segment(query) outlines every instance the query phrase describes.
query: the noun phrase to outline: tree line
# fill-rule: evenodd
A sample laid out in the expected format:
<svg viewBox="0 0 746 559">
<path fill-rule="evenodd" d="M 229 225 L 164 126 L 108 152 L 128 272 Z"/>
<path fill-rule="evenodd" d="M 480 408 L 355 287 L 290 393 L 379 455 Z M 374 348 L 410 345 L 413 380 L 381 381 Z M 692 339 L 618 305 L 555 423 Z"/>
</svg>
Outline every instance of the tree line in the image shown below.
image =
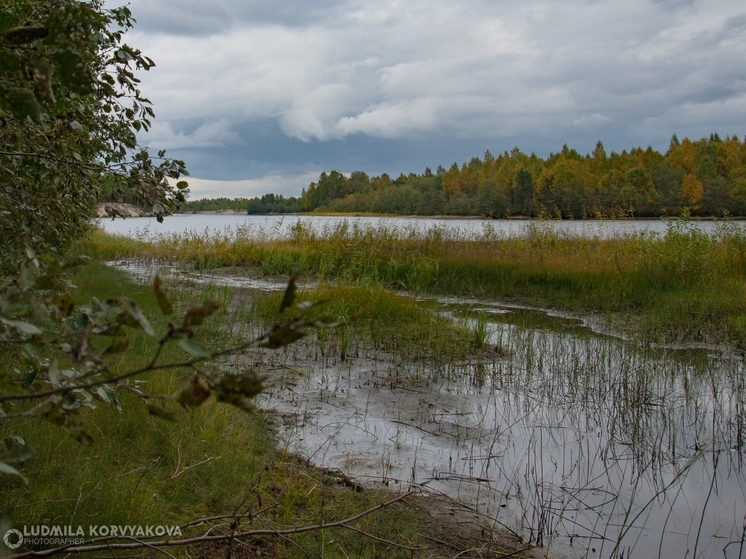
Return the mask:
<svg viewBox="0 0 746 559">
<path fill-rule="evenodd" d="M 460 166 L 456 162 L 447 169 L 439 165 L 435 172 L 428 168 L 421 174 L 400 175 L 396 180 L 385 174 L 372 177 L 359 170 L 346 176 L 336 171 L 325 172 L 296 198 L 272 194 L 243 200 L 243 208 L 250 214 L 310 212 L 316 211 L 413 215 L 449 215 L 482 216 L 500 218 L 513 216 L 571 218 L 636 217 L 652 217 L 681 214 L 685 210 L 699 216 L 746 215 L 746 142 L 734 135 L 722 138 L 716 132 L 708 138 L 679 140 L 675 134 L 665 155 L 649 147 L 608 154 L 600 140 L 592 153 L 584 155 L 566 145 L 544 159 L 533 153 L 528 155 L 517 148 L 496 156 L 487 151 L 482 158 L 475 157 Z"/>
</svg>

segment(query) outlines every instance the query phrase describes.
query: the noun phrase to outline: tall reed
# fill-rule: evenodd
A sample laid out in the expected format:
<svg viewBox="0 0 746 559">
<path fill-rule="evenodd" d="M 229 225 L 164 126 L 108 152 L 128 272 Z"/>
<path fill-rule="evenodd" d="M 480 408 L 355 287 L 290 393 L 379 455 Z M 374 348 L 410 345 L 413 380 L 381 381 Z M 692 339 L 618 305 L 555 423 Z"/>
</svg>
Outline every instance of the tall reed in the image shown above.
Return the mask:
<svg viewBox="0 0 746 559">
<path fill-rule="evenodd" d="M 88 242 L 87 251 L 105 258 L 146 258 L 179 263 L 199 269 L 242 267 L 249 273 L 267 275 L 305 274 L 320 280 L 375 285 L 418 293 L 449 294 L 508 299 L 569 310 L 643 314 L 637 326 L 649 335 L 659 332 L 667 338 L 683 335 L 694 339 L 742 340 L 746 310 L 746 232 L 734 222 L 723 222 L 714 233 L 703 233 L 683 221 L 672 221 L 666 234 L 639 233 L 607 238 L 590 238 L 559 233 L 540 222 L 531 223 L 521 235 L 501 236 L 487 226 L 481 234 L 454 232 L 436 227 L 423 232 L 415 227 L 369 226 L 346 222 L 318 229 L 300 219 L 288 232 L 243 228 L 232 231 L 159 235 L 135 241 L 97 232 Z"/>
</svg>

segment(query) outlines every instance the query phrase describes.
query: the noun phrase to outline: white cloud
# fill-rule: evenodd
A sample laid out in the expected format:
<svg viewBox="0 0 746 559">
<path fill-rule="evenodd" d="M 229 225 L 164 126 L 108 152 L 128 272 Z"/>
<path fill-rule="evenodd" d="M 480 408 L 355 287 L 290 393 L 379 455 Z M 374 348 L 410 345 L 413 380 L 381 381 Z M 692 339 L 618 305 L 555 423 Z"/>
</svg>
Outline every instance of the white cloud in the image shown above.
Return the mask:
<svg viewBox="0 0 746 559">
<path fill-rule="evenodd" d="M 308 187 L 311 182 L 318 180 L 320 170 L 299 175 L 286 176 L 282 175 L 269 175 L 258 179 L 225 181 L 203 179 L 192 177 L 186 177 L 189 187 L 189 200 L 220 197 L 235 198 L 251 198 L 264 195 L 269 192 L 286 196 L 300 196 L 303 189 Z"/>
<path fill-rule="evenodd" d="M 294 101 L 292 107 L 280 118 L 281 128 L 288 136 L 307 141 L 314 138 L 324 140 L 329 139 L 328 123 L 338 119 L 341 111 L 348 105 L 351 94 L 351 86 L 343 83 L 322 84 L 306 95 L 301 96 Z"/>
<path fill-rule="evenodd" d="M 412 133 L 420 133 L 429 131 L 435 128 L 439 123 L 438 112 L 440 100 L 436 98 L 419 98 L 412 101 L 405 101 L 394 104 L 384 103 L 353 116 L 339 119 L 333 131 L 333 136 L 342 137 L 352 134 L 362 133 L 374 136 L 393 138 Z"/>
<path fill-rule="evenodd" d="M 480 0 L 422 0 L 366 2 L 359 0 L 328 0 L 320 10 L 305 2 L 286 0 L 273 3 L 215 0 L 198 3 L 165 0 L 168 10 L 157 8 L 157 3 L 134 0 L 134 17 L 152 18 L 130 39 L 159 65 L 143 77 L 143 91 L 154 101 L 159 120 L 146 141 L 166 147 L 214 147 L 238 143 L 234 125 L 273 119 L 286 136 L 307 142 L 337 140 L 360 134 L 383 138 L 420 138 L 433 134 L 452 138 L 561 137 L 569 127 L 579 134 L 598 135 L 602 130 L 649 134 L 651 122 L 675 124 L 678 131 L 699 124 L 701 117 L 686 107 L 711 104 L 725 108 L 708 114 L 728 115 L 736 127 L 746 127 L 746 115 L 739 110 L 746 65 L 746 10 L 740 0 L 576 0 L 509 3 Z M 205 123 L 192 133 L 174 132 L 195 121 Z M 169 10 L 176 12 L 169 26 L 165 23 Z M 660 135 L 667 139 L 672 131 L 664 129 Z"/>
</svg>

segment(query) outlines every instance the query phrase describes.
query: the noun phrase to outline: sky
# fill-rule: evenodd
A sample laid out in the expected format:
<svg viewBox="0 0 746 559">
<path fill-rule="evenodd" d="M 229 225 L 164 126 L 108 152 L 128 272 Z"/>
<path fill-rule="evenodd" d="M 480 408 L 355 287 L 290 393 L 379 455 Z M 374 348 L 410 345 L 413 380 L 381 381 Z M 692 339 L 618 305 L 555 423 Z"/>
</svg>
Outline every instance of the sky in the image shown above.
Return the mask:
<svg viewBox="0 0 746 559">
<path fill-rule="evenodd" d="M 673 134 L 697 139 L 712 134 L 746 136 L 746 4 L 741 0 L 570 0 L 557 1 L 449 0 L 128 0 L 137 23 L 125 40 L 156 62 L 154 69 L 139 73 L 143 93 L 153 102 L 156 118 L 149 133 L 140 135 L 140 143 L 186 161 L 192 197 L 251 197 L 270 192 L 296 196 L 324 171 L 408 174 L 464 162 L 490 151 L 495 155 L 515 148 L 544 157 L 566 145 L 586 154 L 601 140 L 608 152 L 649 145 L 664 153 Z"/>
</svg>

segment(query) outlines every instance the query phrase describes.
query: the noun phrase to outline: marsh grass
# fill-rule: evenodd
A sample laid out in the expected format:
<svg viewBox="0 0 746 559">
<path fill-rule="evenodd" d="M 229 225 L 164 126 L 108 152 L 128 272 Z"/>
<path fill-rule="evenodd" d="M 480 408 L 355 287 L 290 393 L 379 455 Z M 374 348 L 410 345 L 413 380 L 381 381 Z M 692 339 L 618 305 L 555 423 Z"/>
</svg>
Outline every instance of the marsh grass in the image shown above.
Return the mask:
<svg viewBox="0 0 746 559">
<path fill-rule="evenodd" d="M 521 236 L 501 236 L 488 227 L 478 236 L 435 228 L 423 232 L 413 228 L 375 227 L 346 222 L 318 230 L 300 219 L 287 233 L 240 228 L 233 232 L 160 235 L 134 240 L 96 232 L 85 245 L 89 253 L 102 258 L 141 258 L 180 263 L 202 270 L 220 267 L 245 267 L 248 273 L 275 276 L 302 274 L 327 282 L 378 286 L 418 293 L 446 294 L 508 299 L 542 306 L 581 312 L 593 311 L 633 316 L 632 329 L 646 336 L 668 340 L 685 338 L 701 341 L 742 341 L 746 333 L 746 234 L 740 224 L 724 220 L 712 234 L 701 232 L 684 220 L 671 221 L 666 235 L 643 233 L 607 238 L 588 238 L 558 233 L 541 222 L 531 222 Z"/>
<path fill-rule="evenodd" d="M 0 476 L 0 517 L 9 519 L 16 525 L 181 525 L 198 517 L 269 509 L 256 521 L 256 527 L 315 524 L 350 517 L 391 497 L 376 490 L 356 491 L 340 485 L 340 478 L 276 449 L 262 412 L 246 413 L 211 400 L 196 409 L 187 412 L 168 402 L 162 403 L 176 414 L 178 422 L 164 421 L 149 414 L 141 401 L 128 391 L 117 391 L 122 410 L 101 403 L 79 415 L 80 425 L 95 441 L 89 446 L 81 445 L 60 428 L 39 418 L 7 422 L 0 429 L 0 438 L 17 435 L 32 444 L 36 454 L 20 467 L 31 483 L 27 486 L 7 476 Z M 348 530 L 325 530 L 287 538 L 267 537 L 251 541 L 247 552 L 286 557 L 322 556 L 327 557 L 410 557 L 410 552 Z M 238 323 L 250 311 L 249 318 L 272 317 L 267 303 L 233 304 L 230 290 L 213 286 L 199 288 L 171 283 L 168 290 L 182 308 L 211 297 L 224 301 L 223 309 L 200 329 L 200 341 L 207 347 L 218 347 L 250 331 L 250 325 L 243 329 L 224 328 L 226 323 Z M 133 299 L 153 320 L 156 332 L 166 329 L 150 287 L 131 283 L 120 271 L 93 262 L 82 268 L 75 278 L 78 306 L 85 305 L 92 295 L 102 300 L 123 294 Z M 433 521 L 420 507 L 399 503 L 356 522 L 355 528 L 404 545 L 430 543 L 423 536 Z M 188 370 L 151 372 L 138 380 L 138 387 L 146 393 L 173 393 Z M 131 369 L 147 361 L 157 342 L 143 335 L 136 337 L 131 351 L 111 368 L 115 372 Z M 218 545 L 174 552 L 181 556 L 224 556 L 227 548 Z M 168 361 L 185 357 L 178 347 L 168 347 L 161 359 Z M 351 317 L 356 310 L 334 309 Z M 217 367 L 246 365 L 218 362 Z M 373 290 L 371 299 L 386 298 Z M 196 529 L 200 535 L 206 530 L 204 525 Z"/>
<path fill-rule="evenodd" d="M 718 533 L 720 520 L 705 521 L 699 539 L 695 525 L 703 517 L 739 521 L 743 507 L 742 434 L 745 430 L 743 369 L 742 360 L 700 349 L 652 348 L 612 336 L 597 334 L 577 321 L 520 308 L 504 314 L 486 304 L 448 304 L 449 313 L 468 318 L 465 343 L 485 332 L 486 339 L 504 349 L 503 358 L 430 363 L 365 360 L 357 370 L 346 363 L 309 359 L 304 374 L 290 373 L 282 392 L 295 390 L 295 396 L 274 396 L 273 405 L 296 420 L 287 425 L 286 439 L 334 466 L 352 469 L 352 475 L 379 483 L 432 482 L 476 503 L 477 510 L 520 533 L 527 541 L 546 546 L 549 557 L 556 542 L 578 546 L 587 557 L 684 556 L 686 549 L 698 549 L 697 557 L 720 557 L 723 543 L 740 535 Z M 370 465 L 354 466 L 359 457 L 377 456 L 381 462 L 374 471 Z M 426 458 L 416 450 L 423 440 L 439 449 Z M 704 497 L 713 483 L 722 493 L 705 502 Z M 474 358 L 481 353 L 476 344 L 468 350 Z M 710 458 L 722 454 L 721 464 L 710 464 Z"/>
<path fill-rule="evenodd" d="M 354 285 L 350 286 L 333 284 L 300 291 L 298 297 L 305 300 L 325 302 L 313 310 L 317 318 L 325 318 L 338 324 L 332 330 L 322 330 L 317 334 L 320 350 L 335 355 L 344 361 L 349 354 L 359 356 L 361 352 L 380 351 L 405 356 L 407 360 L 454 361 L 468 359 L 472 353 L 472 333 L 465 324 L 457 323 L 443 312 L 435 302 L 423 301 L 391 292 L 378 285 Z M 277 311 L 282 295 L 278 293 L 266 296 L 256 301 L 249 311 L 266 325 L 279 318 Z"/>
<path fill-rule="evenodd" d="M 666 236 L 642 234 L 606 239 L 561 236 L 537 222 L 520 237 L 501 237 L 489 231 L 471 238 L 437 229 L 424 232 L 348 226 L 317 232 L 300 222 L 286 237 L 248 231 L 222 236 L 162 237 L 126 247 L 127 256 L 178 262 L 200 268 L 231 265 L 240 273 L 278 275 L 299 273 L 328 282 L 302 294 L 305 298 L 329 301 L 318 309 L 345 327 L 341 331 L 323 331 L 298 352 L 320 351 L 319 367 L 345 361 L 372 350 L 400 355 L 400 359 L 380 363 L 381 387 L 392 388 L 404 378 L 421 390 L 424 375 L 439 381 L 444 377 L 434 363 L 444 364 L 474 386 L 469 399 L 494 398 L 475 429 L 491 440 L 488 462 L 476 457 L 462 476 L 497 476 L 499 489 L 517 512 L 518 525 L 531 541 L 549 544 L 556 533 L 577 534 L 582 522 L 588 547 L 602 543 L 601 556 L 629 556 L 641 536 L 634 519 L 645 518 L 654 508 L 675 517 L 673 506 L 685 481 L 689 487 L 700 478 L 740 487 L 746 415 L 743 411 L 744 384 L 741 360 L 697 350 L 682 351 L 636 344 L 637 339 L 744 343 L 746 328 L 746 237 L 740 225 L 724 222 L 713 235 L 695 231 L 684 221 L 672 223 Z M 466 323 L 442 321 L 446 315 L 425 303 L 391 293 L 390 289 L 405 289 L 418 295 L 443 294 L 505 299 L 580 312 L 602 312 L 635 337 L 633 342 L 591 334 L 577 322 L 526 309 L 495 316 L 476 305 L 455 311 Z M 279 294 L 236 308 L 231 320 L 238 324 L 275 321 Z M 458 356 L 474 355 L 486 339 L 503 349 L 506 359 L 475 365 Z M 659 544 L 687 536 L 687 526 L 672 528 L 680 519 L 649 517 L 661 524 Z M 397 429 L 392 452 L 406 449 L 408 439 Z M 696 513 L 703 518 L 719 504 L 702 500 Z M 380 477 L 388 482 L 393 475 L 382 452 Z M 318 379 L 333 385 L 334 370 L 323 370 Z M 706 459 L 722 451 L 724 459 L 710 469 Z M 279 363 L 287 368 L 293 364 L 289 353 Z M 116 238 L 107 247 L 108 254 L 116 255 Z M 302 489 L 288 501 L 304 502 Z M 457 418 L 443 428 L 458 429 Z M 329 399 L 329 391 L 319 390 L 319 397 Z M 733 510 L 741 504 L 736 490 Z M 428 410 L 421 421 L 433 422 Z"/>
</svg>

